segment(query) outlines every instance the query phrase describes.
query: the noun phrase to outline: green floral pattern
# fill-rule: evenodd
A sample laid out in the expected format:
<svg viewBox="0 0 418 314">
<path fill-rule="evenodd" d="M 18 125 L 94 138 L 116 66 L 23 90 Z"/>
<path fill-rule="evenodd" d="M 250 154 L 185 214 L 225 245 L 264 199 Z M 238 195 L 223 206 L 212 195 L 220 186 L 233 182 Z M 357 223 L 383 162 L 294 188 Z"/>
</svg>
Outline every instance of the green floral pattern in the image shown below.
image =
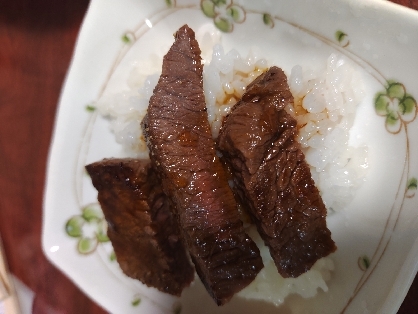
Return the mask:
<svg viewBox="0 0 418 314">
<path fill-rule="evenodd" d="M 417 178 L 413 177 L 408 180 L 406 189 L 407 189 L 406 193 L 406 197 L 410 198 L 414 197 L 417 190 L 418 185 L 417 184 Z"/>
<path fill-rule="evenodd" d="M 201 0 L 200 6 L 203 13 L 209 18 L 213 18 L 215 26 L 220 30 L 224 32 L 232 32 L 234 27 L 234 23 L 243 23 L 245 20 L 246 14 L 245 10 L 241 6 L 234 4 L 232 0 Z"/>
<path fill-rule="evenodd" d="M 358 265 L 359 267 L 362 271 L 366 271 L 370 266 L 371 262 L 368 256 L 364 255 L 364 256 L 359 257 L 358 261 Z"/>
<path fill-rule="evenodd" d="M 139 295 L 134 295 L 133 300 L 132 298 L 131 305 L 134 307 L 140 306 L 138 305 L 141 303 L 141 299 Z"/>
<path fill-rule="evenodd" d="M 130 44 L 134 42 L 135 40 L 135 35 L 131 32 L 126 32 L 126 33 L 122 35 L 121 39 L 123 43 L 128 44 Z"/>
<path fill-rule="evenodd" d="M 82 254 L 89 254 L 95 251 L 99 243 L 105 243 L 110 241 L 106 233 L 107 231 L 107 223 L 104 218 L 101 210 L 99 204 L 91 204 L 84 207 L 81 215 L 76 215 L 67 220 L 65 227 L 67 235 L 78 239 L 77 246 L 78 252 Z"/>
<path fill-rule="evenodd" d="M 335 32 L 335 37 L 338 42 L 342 47 L 346 47 L 348 46 L 350 42 L 349 43 L 349 38 L 347 34 L 340 30 L 339 30 Z"/>
<path fill-rule="evenodd" d="M 86 108 L 86 111 L 90 112 L 94 112 L 97 108 L 94 106 L 90 104 L 91 105 L 86 105 L 85 110 Z"/>
<path fill-rule="evenodd" d="M 274 26 L 274 19 L 270 14 L 266 13 L 264 13 L 263 16 L 263 20 L 264 24 L 270 27 L 271 28 L 275 27 Z"/>
<path fill-rule="evenodd" d="M 176 1 L 174 0 L 165 0 L 166 5 L 171 8 L 171 7 L 175 7 L 176 5 Z"/>
<path fill-rule="evenodd" d="M 377 114 L 385 117 L 385 128 L 391 133 L 395 134 L 399 132 L 402 126 L 407 124 L 415 119 L 417 112 L 417 102 L 412 96 L 407 93 L 404 85 L 398 82 L 388 81 L 386 91 L 378 93 L 375 97 L 375 109 Z"/>
</svg>

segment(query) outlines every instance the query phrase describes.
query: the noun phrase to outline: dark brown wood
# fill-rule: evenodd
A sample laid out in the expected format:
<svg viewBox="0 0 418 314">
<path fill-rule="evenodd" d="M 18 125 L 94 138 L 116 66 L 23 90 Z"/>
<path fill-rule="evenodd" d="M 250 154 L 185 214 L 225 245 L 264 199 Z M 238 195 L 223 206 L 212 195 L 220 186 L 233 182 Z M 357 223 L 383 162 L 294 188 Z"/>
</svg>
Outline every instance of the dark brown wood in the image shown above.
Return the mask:
<svg viewBox="0 0 418 314">
<path fill-rule="evenodd" d="M 42 252 L 41 246 L 42 202 L 47 157 L 59 94 L 71 57 L 77 35 L 88 4 L 88 0 L 0 0 L 0 192 L 0 230 L 11 271 L 35 292 L 34 313 L 46 314 L 51 313 L 106 313 L 87 297 L 66 277 L 46 260 Z M 418 313 L 418 280 L 416 278 L 398 313 Z M 418 0 L 395 0 L 400 4 L 418 9 Z"/>
</svg>

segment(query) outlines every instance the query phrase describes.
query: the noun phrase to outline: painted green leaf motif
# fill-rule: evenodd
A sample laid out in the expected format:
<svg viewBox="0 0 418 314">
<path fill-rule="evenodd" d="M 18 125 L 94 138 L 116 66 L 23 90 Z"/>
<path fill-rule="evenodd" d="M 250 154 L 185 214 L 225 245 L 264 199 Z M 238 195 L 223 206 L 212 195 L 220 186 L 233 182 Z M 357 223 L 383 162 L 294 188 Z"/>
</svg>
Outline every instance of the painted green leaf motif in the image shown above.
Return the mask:
<svg viewBox="0 0 418 314">
<path fill-rule="evenodd" d="M 96 234 L 97 240 L 101 243 L 108 242 L 110 241 L 107 235 L 107 222 L 104 220 L 103 220 L 98 224 L 97 229 L 98 229 Z"/>
<path fill-rule="evenodd" d="M 96 238 L 91 238 L 85 237 L 87 238 L 82 238 L 79 240 L 77 248 L 80 253 L 83 254 L 88 254 L 92 252 L 96 249 L 98 243 Z"/>
<path fill-rule="evenodd" d="M 417 178 L 413 177 L 408 180 L 406 188 L 406 192 L 405 196 L 409 198 L 410 198 L 414 197 L 417 190 L 417 186 L 418 186 L 417 182 Z"/>
<path fill-rule="evenodd" d="M 96 107 L 92 105 L 86 105 L 85 109 L 89 112 L 94 112 L 96 109 Z"/>
<path fill-rule="evenodd" d="M 375 98 L 375 109 L 377 114 L 383 116 L 385 116 L 387 113 L 387 109 L 389 104 L 391 100 L 390 99 L 387 95 L 382 93 L 378 93 Z"/>
<path fill-rule="evenodd" d="M 346 47 L 348 46 L 350 42 L 349 41 L 349 36 L 344 32 L 340 30 L 337 30 L 334 35 L 337 41 L 342 47 Z"/>
<path fill-rule="evenodd" d="M 122 41 L 127 44 L 128 44 L 132 41 L 131 40 L 127 34 L 124 34 L 122 37 Z"/>
<path fill-rule="evenodd" d="M 113 250 L 110 254 L 109 258 L 111 262 L 117 261 L 116 260 L 116 255 L 114 251 Z"/>
<path fill-rule="evenodd" d="M 270 27 L 270 28 L 274 27 L 274 21 L 271 15 L 267 13 L 264 13 L 263 16 L 263 20 L 264 24 Z"/>
<path fill-rule="evenodd" d="M 106 233 L 103 233 L 103 231 L 100 231 L 100 232 L 96 234 L 97 240 L 101 243 L 109 242 L 110 241 Z"/>
<path fill-rule="evenodd" d="M 386 115 L 386 127 L 388 131 L 395 134 L 399 132 L 401 128 L 401 120 L 399 119 L 399 115 L 395 112 L 392 111 Z"/>
<path fill-rule="evenodd" d="M 367 258 L 369 257 L 365 255 L 361 257 L 359 257 L 358 261 L 358 265 L 360 269 L 364 271 L 368 269 L 369 268 L 371 263 L 369 258 Z"/>
<path fill-rule="evenodd" d="M 245 19 L 245 12 L 240 6 L 234 5 L 230 7 L 229 7 L 227 11 L 225 12 L 237 23 L 242 23 Z"/>
<path fill-rule="evenodd" d="M 92 207 L 88 206 L 83 209 L 82 217 L 83 217 L 87 222 L 96 221 L 102 218 L 102 214 L 96 209 Z"/>
<path fill-rule="evenodd" d="M 407 187 L 408 190 L 417 190 L 418 186 L 417 182 L 418 184 L 417 178 L 412 178 L 408 180 Z"/>
<path fill-rule="evenodd" d="M 131 32 L 126 32 L 121 38 L 124 43 L 126 44 L 130 44 L 134 42 L 135 40 L 135 34 Z"/>
<path fill-rule="evenodd" d="M 389 85 L 387 89 L 387 95 L 392 98 L 398 98 L 400 101 L 405 95 L 405 87 L 400 83 L 393 83 Z"/>
<path fill-rule="evenodd" d="M 215 5 L 212 1 L 208 0 L 203 0 L 201 3 L 201 8 L 203 12 L 206 16 L 210 18 L 214 18 L 216 14 L 215 11 Z"/>
<path fill-rule="evenodd" d="M 335 36 L 336 40 L 340 43 L 346 38 L 347 34 L 339 30 L 337 32 L 336 30 Z"/>
<path fill-rule="evenodd" d="M 404 115 L 412 113 L 415 109 L 416 104 L 414 99 L 411 97 L 406 97 L 401 101 L 399 103 L 399 110 L 400 114 Z"/>
<path fill-rule="evenodd" d="M 230 32 L 233 30 L 233 26 L 231 22 L 226 18 L 219 16 L 217 16 L 214 20 L 215 25 L 217 28 L 223 32 Z"/>
<path fill-rule="evenodd" d="M 136 307 L 137 306 L 140 304 L 141 300 L 139 297 L 135 297 L 132 301 L 132 303 L 131 301 L 132 306 Z"/>
<path fill-rule="evenodd" d="M 72 237 L 81 237 L 82 235 L 82 227 L 85 221 L 84 220 L 81 216 L 74 216 L 68 220 L 65 227 L 66 231 L 67 234 Z"/>
<path fill-rule="evenodd" d="M 167 6 L 171 8 L 171 7 L 175 6 L 175 1 L 173 0 L 165 0 Z"/>
<path fill-rule="evenodd" d="M 412 121 L 415 117 L 416 112 L 417 108 L 417 103 L 415 99 L 411 96 L 410 95 L 406 95 L 404 99 L 399 103 L 400 109 L 401 114 L 404 116 L 408 116 L 410 118 L 408 119 L 407 117 L 403 117 L 404 120 Z"/>
</svg>

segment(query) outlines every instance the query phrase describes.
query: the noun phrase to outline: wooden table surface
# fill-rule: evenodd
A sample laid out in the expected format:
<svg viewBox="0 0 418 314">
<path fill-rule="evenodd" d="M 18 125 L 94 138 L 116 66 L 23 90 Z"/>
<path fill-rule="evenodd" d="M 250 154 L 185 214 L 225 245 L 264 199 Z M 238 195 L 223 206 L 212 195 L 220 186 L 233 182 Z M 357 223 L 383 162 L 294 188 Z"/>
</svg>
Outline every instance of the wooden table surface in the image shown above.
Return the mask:
<svg viewBox="0 0 418 314">
<path fill-rule="evenodd" d="M 0 231 L 11 271 L 15 275 L 36 293 L 32 313 L 106 313 L 102 309 L 81 292 L 71 281 L 47 261 L 41 249 L 42 204 L 47 156 L 49 148 L 59 94 L 69 64 L 80 25 L 88 5 L 88 0 L 0 0 L 0 166 Z M 418 276 L 413 283 L 398 313 L 418 313 Z M 418 0 L 395 0 L 399 3 L 418 10 Z"/>
</svg>

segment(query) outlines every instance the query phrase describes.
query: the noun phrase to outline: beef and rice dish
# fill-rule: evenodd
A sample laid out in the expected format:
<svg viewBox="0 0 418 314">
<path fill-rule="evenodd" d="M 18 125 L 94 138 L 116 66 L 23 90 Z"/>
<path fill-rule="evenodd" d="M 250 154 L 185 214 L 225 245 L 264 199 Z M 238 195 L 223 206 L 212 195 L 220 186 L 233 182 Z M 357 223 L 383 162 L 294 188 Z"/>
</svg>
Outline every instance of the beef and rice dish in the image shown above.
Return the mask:
<svg viewBox="0 0 418 314">
<path fill-rule="evenodd" d="M 253 225 L 269 250 L 278 272 L 282 277 L 298 278 L 311 269 L 316 262 L 335 251 L 336 247 L 326 223 L 327 210 L 311 175 L 311 171 L 298 140 L 298 122 L 288 108 L 293 105 L 293 98 L 285 72 L 275 66 L 269 68 L 262 62 L 254 72 L 258 75 L 244 75 L 249 83 L 240 94 L 226 97 L 230 103 L 228 113 L 218 117 L 220 129 L 215 132 L 208 111 L 201 52 L 193 30 L 184 24 L 175 34 L 174 43 L 163 58 L 162 71 L 150 98 L 146 114 L 141 123 L 141 132 L 149 149 L 149 159 L 130 158 L 122 159 L 105 159 L 86 166 L 98 194 L 98 199 L 108 223 L 108 234 L 114 248 L 118 263 L 125 274 L 161 291 L 178 296 L 192 283 L 195 271 L 216 304 L 223 305 L 253 282 L 265 265 L 255 242 L 248 234 L 248 225 Z"/>
</svg>

